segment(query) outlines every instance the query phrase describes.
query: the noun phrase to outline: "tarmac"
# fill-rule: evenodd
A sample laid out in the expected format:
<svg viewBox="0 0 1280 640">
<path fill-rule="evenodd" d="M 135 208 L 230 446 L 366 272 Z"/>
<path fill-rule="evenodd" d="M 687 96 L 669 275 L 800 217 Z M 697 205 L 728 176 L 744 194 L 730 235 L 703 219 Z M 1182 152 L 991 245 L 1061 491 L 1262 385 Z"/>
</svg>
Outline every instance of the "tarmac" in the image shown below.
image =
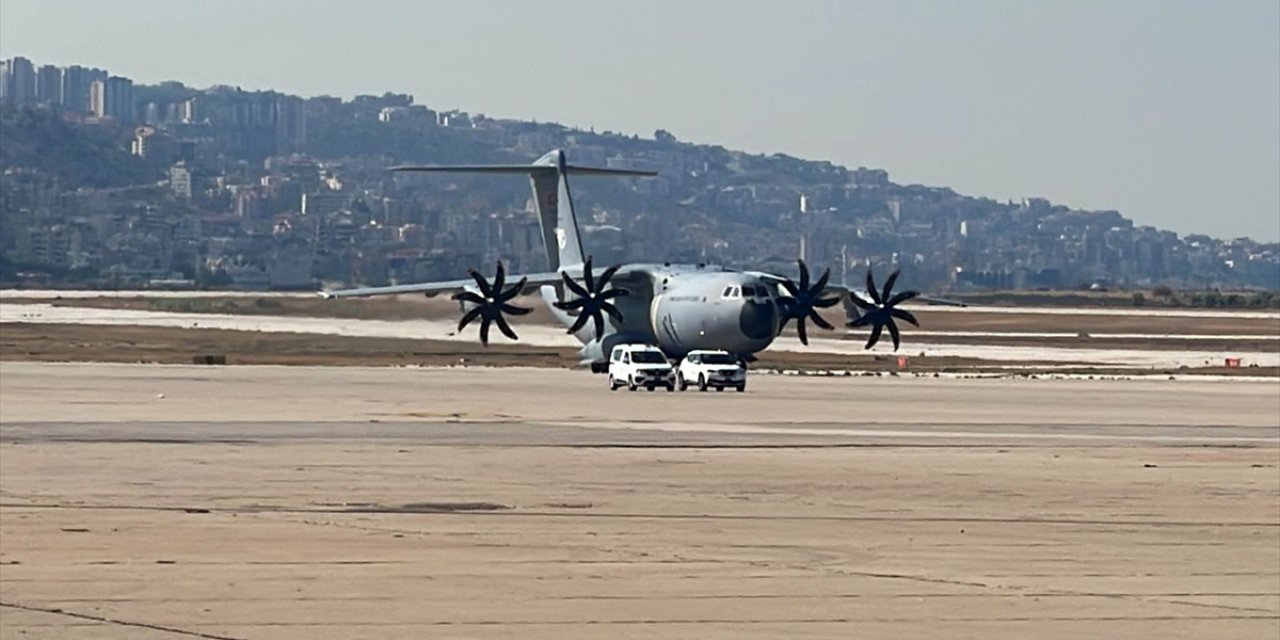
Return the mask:
<svg viewBox="0 0 1280 640">
<path fill-rule="evenodd" d="M 608 392 L 602 377 L 578 371 L 512 368 L 213 367 L 2 362 L 0 366 L 0 638 L 967 638 L 1272 638 L 1280 636 L 1280 381 L 992 379 L 752 376 L 747 393 Z"/>
</svg>

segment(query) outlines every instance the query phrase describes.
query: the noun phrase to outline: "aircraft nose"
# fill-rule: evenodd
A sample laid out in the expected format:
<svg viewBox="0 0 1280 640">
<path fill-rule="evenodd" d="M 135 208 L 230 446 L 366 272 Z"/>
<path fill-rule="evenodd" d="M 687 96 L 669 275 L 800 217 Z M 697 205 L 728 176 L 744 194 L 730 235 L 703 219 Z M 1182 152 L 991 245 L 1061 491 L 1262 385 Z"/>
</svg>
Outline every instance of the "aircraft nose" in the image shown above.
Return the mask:
<svg viewBox="0 0 1280 640">
<path fill-rule="evenodd" d="M 778 313 L 772 301 L 759 302 L 751 300 L 745 300 L 741 310 L 739 318 L 740 328 L 745 336 L 754 340 L 762 340 L 774 337 L 777 330 Z"/>
</svg>

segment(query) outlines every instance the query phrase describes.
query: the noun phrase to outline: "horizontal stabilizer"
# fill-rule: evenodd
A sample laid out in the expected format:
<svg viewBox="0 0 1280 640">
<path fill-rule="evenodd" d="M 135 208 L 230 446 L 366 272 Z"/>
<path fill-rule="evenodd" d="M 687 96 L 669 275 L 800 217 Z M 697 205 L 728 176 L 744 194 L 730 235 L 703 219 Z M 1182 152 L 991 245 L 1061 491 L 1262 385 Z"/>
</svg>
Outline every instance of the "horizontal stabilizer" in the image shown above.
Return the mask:
<svg viewBox="0 0 1280 640">
<path fill-rule="evenodd" d="M 521 174 L 525 175 L 557 172 L 559 167 L 552 165 L 519 164 L 514 165 L 402 165 L 389 167 L 388 171 L 403 172 L 433 172 L 511 174 Z M 565 172 L 572 175 L 625 176 L 651 177 L 658 176 L 657 172 L 633 170 L 587 167 L 565 165 Z"/>
</svg>

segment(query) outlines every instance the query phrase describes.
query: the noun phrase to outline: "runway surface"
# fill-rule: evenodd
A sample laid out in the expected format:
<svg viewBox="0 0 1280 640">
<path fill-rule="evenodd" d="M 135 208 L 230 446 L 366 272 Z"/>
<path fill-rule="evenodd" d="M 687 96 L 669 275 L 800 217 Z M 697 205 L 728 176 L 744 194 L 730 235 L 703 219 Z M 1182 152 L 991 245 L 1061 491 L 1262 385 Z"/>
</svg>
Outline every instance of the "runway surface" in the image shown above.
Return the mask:
<svg viewBox="0 0 1280 640">
<path fill-rule="evenodd" d="M 1280 632 L 1280 386 L 1275 382 L 752 377 L 748 393 L 607 392 L 602 378 L 575 371 L 520 369 L 430 369 L 93 365 L 0 362 L 0 638 L 327 638 L 874 637 L 919 638 L 1128 637 L 1207 638 L 1274 637 Z"/>
<path fill-rule="evenodd" d="M 1061 347 L 1038 345 L 954 344 L 947 341 L 959 337 L 993 337 L 990 332 L 937 333 L 921 332 L 910 344 L 909 351 L 912 356 L 980 358 L 1013 366 L 1028 362 L 1081 366 L 1086 365 L 1146 368 L 1219 366 L 1226 356 L 1241 358 L 1246 364 L 1267 367 L 1280 366 L 1280 335 L 1222 334 L 1167 334 L 1099 333 L 1094 337 L 1168 341 L 1163 348 L 1130 349 L 1100 346 Z M 470 332 L 458 333 L 455 319 L 387 320 L 172 312 L 56 306 L 39 303 L 0 305 L 0 324 L 13 323 L 172 327 L 296 333 L 366 337 L 427 339 L 473 343 L 476 337 Z M 863 340 L 847 340 L 817 335 L 806 345 L 790 340 L 778 340 L 769 347 L 771 351 L 817 352 L 852 355 L 865 353 Z M 526 324 L 519 328 L 522 345 L 579 348 L 581 344 L 559 325 Z M 1213 349 L 1189 349 L 1178 343 L 1204 339 L 1248 340 L 1265 344 L 1263 350 L 1227 348 Z M 1046 334 L 997 332 L 994 336 L 1060 337 L 1064 334 Z M 1259 314 L 1239 312 L 1232 317 L 1249 318 Z"/>
</svg>

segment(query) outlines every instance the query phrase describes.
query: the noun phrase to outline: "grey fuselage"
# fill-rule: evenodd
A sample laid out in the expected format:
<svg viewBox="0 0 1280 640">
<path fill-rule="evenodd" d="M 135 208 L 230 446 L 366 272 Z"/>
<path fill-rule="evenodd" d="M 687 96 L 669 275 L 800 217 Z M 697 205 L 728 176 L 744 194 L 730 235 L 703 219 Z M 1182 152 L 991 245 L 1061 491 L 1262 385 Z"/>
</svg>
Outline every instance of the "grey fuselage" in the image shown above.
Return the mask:
<svg viewBox="0 0 1280 640">
<path fill-rule="evenodd" d="M 626 273 L 610 282 L 610 286 L 629 290 L 629 295 L 614 300 L 625 320 L 620 326 L 608 318 L 604 339 L 597 341 L 591 323 L 574 335 L 584 343 L 583 356 L 598 362 L 604 359 L 614 346 L 625 343 L 643 343 L 656 345 L 672 358 L 680 358 L 694 350 L 723 350 L 741 356 L 747 356 L 767 348 L 778 334 L 782 318 L 776 287 L 753 275 L 712 265 L 628 265 Z M 551 307 L 559 320 L 567 326 L 573 323 L 575 316 Z M 550 303 L 559 294 L 554 287 L 544 287 L 543 296 Z"/>
</svg>

